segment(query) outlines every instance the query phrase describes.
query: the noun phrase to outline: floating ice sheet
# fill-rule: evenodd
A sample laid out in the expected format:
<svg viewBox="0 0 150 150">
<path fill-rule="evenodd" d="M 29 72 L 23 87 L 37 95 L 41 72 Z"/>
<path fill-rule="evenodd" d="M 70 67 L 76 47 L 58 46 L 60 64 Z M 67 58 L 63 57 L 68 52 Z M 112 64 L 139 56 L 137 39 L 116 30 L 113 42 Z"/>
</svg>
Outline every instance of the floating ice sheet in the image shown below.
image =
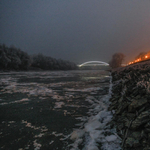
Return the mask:
<svg viewBox="0 0 150 150">
<path fill-rule="evenodd" d="M 110 85 L 110 87 L 109 94 L 99 98 L 100 99 L 95 99 L 95 98 L 91 96 L 87 98 L 87 101 L 92 104 L 90 109 L 89 110 L 88 115 L 89 113 L 89 117 L 85 118 L 85 117 L 76 118 L 79 119 L 84 122 L 83 123 L 79 128 L 75 129 L 74 130 L 70 136 L 70 139 L 74 141 L 74 143 L 69 145 L 71 149 L 72 150 L 79 150 L 79 145 L 82 145 L 83 149 L 84 150 L 99 150 L 99 145 L 101 145 L 102 150 L 120 150 L 121 148 L 120 143 L 121 143 L 120 139 L 117 135 L 115 129 L 111 129 L 108 123 L 111 121 L 113 115 L 109 110 L 108 112 L 109 101 L 109 97 L 110 99 L 112 85 Z"/>
</svg>

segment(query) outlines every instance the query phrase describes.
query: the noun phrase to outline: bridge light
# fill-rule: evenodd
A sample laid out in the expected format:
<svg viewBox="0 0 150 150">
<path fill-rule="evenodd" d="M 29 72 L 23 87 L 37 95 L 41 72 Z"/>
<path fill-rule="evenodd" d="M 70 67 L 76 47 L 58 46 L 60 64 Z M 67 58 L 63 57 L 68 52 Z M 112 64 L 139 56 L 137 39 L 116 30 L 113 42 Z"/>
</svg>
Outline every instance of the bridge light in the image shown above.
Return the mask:
<svg viewBox="0 0 150 150">
<path fill-rule="evenodd" d="M 88 64 L 97 64 L 102 65 L 100 64 L 108 66 L 109 64 L 105 62 L 99 61 L 90 61 L 83 63 L 77 66 L 81 67 Z"/>
</svg>

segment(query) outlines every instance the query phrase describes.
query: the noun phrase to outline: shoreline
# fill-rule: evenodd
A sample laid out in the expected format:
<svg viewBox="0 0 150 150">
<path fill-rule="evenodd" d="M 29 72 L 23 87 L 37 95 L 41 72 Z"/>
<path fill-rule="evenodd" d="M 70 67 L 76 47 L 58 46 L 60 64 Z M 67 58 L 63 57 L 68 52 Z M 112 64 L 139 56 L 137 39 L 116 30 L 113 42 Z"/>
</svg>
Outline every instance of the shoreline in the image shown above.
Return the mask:
<svg viewBox="0 0 150 150">
<path fill-rule="evenodd" d="M 108 111 L 109 97 L 108 93 L 109 89 L 109 72 L 103 71 L 92 71 L 88 70 L 84 71 L 78 70 L 80 71 L 66 72 L 34 72 L 30 73 L 26 72 L 20 73 L 2 73 L 0 82 L 1 86 L 1 99 L 0 103 L 1 109 L 1 133 L 0 137 L 2 142 L 0 144 L 1 149 L 9 149 L 11 146 L 15 149 L 23 148 L 34 149 L 38 148 L 45 149 L 65 149 L 79 149 L 84 148 L 99 149 L 102 145 L 106 149 L 113 150 L 117 150 L 118 145 L 117 138 L 114 134 L 115 130 L 106 125 L 111 120 L 112 116 L 111 112 Z M 14 132 L 17 137 L 11 138 L 14 134 Z M 16 140 L 21 138 L 19 137 L 25 137 L 18 141 Z"/>
<path fill-rule="evenodd" d="M 111 105 L 110 103 L 109 110 L 113 112 L 114 112 L 113 117 L 111 124 L 111 125 L 116 127 L 118 136 L 122 139 L 122 149 L 125 150 L 149 150 L 150 148 L 150 101 L 149 103 L 150 97 L 150 61 L 146 61 L 148 62 L 143 62 L 129 66 L 113 70 L 111 73 L 112 81 L 112 95 L 110 99 Z"/>
</svg>

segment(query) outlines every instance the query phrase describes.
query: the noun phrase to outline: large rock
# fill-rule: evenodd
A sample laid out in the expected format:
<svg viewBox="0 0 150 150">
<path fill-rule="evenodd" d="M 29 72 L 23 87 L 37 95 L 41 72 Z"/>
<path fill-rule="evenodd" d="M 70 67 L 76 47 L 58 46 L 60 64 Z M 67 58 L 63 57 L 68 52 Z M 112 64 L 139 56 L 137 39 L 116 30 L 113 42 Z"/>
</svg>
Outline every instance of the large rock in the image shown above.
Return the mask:
<svg viewBox="0 0 150 150">
<path fill-rule="evenodd" d="M 150 147 L 148 146 L 143 149 L 144 150 L 150 150 Z"/>
<path fill-rule="evenodd" d="M 136 147 L 140 146 L 139 140 L 136 138 L 132 137 L 128 137 L 126 140 L 125 144 L 127 145 L 124 147 L 132 147 L 136 148 Z"/>
<path fill-rule="evenodd" d="M 143 125 L 144 124 L 148 123 L 150 120 L 150 110 L 149 110 L 142 112 L 132 123 L 131 127 L 132 129 L 136 129 Z"/>
<path fill-rule="evenodd" d="M 147 99 L 136 99 L 138 100 L 133 100 L 132 102 L 128 107 L 128 112 L 135 112 L 136 109 L 140 108 L 146 104 L 147 103 Z"/>
<path fill-rule="evenodd" d="M 136 116 L 136 114 L 134 113 L 126 113 L 126 116 L 129 121 L 132 121 Z"/>
<path fill-rule="evenodd" d="M 121 114 L 124 110 L 127 106 L 128 108 L 128 103 L 126 102 L 121 102 L 123 103 L 119 104 L 118 109 L 116 112 L 117 115 Z"/>
</svg>

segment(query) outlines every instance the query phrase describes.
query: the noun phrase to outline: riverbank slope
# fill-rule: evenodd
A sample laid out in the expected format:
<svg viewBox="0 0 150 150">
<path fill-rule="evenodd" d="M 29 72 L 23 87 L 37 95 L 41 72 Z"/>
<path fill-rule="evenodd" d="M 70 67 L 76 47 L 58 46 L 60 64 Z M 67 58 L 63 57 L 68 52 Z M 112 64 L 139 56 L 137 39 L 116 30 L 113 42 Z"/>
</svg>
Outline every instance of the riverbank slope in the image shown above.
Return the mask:
<svg viewBox="0 0 150 150">
<path fill-rule="evenodd" d="M 109 110 L 111 110 L 114 114 L 112 124 L 116 126 L 118 134 L 121 137 L 122 141 L 122 149 L 127 150 L 150 150 L 150 61 L 146 61 L 148 62 L 143 62 L 136 64 L 135 64 L 112 71 L 111 76 L 112 74 L 112 96 L 110 100 L 111 101 L 111 105 L 109 106 Z"/>
</svg>

